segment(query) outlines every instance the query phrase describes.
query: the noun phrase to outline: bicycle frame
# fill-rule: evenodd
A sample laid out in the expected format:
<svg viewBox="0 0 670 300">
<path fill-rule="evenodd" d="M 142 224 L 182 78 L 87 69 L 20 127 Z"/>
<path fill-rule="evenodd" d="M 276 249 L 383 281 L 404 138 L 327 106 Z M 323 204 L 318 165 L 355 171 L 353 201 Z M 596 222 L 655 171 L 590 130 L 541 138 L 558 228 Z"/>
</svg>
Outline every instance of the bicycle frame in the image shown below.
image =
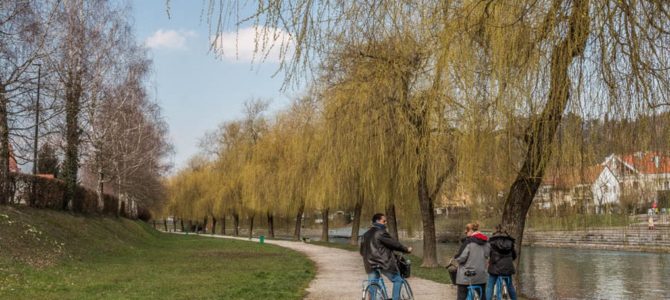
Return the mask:
<svg viewBox="0 0 670 300">
<path fill-rule="evenodd" d="M 466 298 L 466 300 L 470 300 L 481 299 L 482 295 L 483 295 L 483 291 L 481 287 L 477 285 L 473 285 L 471 276 L 474 276 L 474 271 L 465 271 L 465 275 L 468 280 L 468 292 Z M 472 272 L 472 275 L 467 274 L 470 272 Z"/>
<path fill-rule="evenodd" d="M 509 276 L 499 276 L 495 282 L 494 291 L 496 295 L 495 299 L 501 300 L 502 298 L 502 290 L 503 284 L 507 286 L 508 294 L 509 292 L 509 287 L 511 283 L 511 277 Z"/>
<path fill-rule="evenodd" d="M 378 278 L 365 280 L 363 282 L 363 295 L 362 299 L 365 299 L 365 294 L 368 287 L 372 284 L 376 284 L 380 286 L 381 287 L 381 291 L 383 294 L 384 299 L 388 299 L 388 292 L 384 282 L 382 273 L 378 270 L 375 270 L 376 275 L 377 273 Z"/>
</svg>

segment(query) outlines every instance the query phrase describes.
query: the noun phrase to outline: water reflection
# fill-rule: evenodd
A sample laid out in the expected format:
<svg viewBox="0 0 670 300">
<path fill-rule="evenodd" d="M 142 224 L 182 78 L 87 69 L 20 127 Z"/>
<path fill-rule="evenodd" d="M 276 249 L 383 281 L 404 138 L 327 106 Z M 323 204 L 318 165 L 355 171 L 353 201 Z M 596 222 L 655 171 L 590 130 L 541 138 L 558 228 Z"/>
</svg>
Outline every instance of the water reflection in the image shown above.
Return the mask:
<svg viewBox="0 0 670 300">
<path fill-rule="evenodd" d="M 540 299 L 670 299 L 670 254 L 611 251 L 550 248 L 524 247 L 520 269 L 521 292 L 530 297 Z M 454 255 L 458 248 L 458 244 L 438 244 L 438 260 L 444 264 Z M 421 255 L 421 242 L 409 242 L 415 248 L 417 254 Z"/>
</svg>

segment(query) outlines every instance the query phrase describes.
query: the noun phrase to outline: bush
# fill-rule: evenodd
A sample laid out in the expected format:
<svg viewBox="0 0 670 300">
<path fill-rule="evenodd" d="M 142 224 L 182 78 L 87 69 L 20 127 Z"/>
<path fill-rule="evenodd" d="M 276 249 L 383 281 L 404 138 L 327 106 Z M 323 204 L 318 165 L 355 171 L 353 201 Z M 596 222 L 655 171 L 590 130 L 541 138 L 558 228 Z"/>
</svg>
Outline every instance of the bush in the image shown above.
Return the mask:
<svg viewBox="0 0 670 300">
<path fill-rule="evenodd" d="M 148 209 L 141 207 L 139 208 L 138 209 L 138 219 L 147 222 L 152 218 L 151 212 Z"/>
<path fill-rule="evenodd" d="M 28 174 L 14 173 L 10 173 L 10 198 L 12 203 L 21 204 L 25 204 L 31 207 L 59 210 L 64 210 L 69 209 L 65 206 L 66 186 L 65 182 L 59 179 L 51 179 Z M 86 214 L 92 214 L 99 213 L 107 215 L 116 215 L 119 210 L 119 203 L 118 198 L 107 194 L 103 194 L 103 206 L 101 210 L 98 206 L 97 192 L 78 185 L 76 192 L 76 196 L 79 200 L 77 207 L 72 208 L 74 211 Z M 151 219 L 151 213 L 146 209 L 141 206 L 138 210 L 138 217 L 145 221 Z M 36 186 L 36 193 L 33 195 L 33 186 Z M 126 214 L 122 212 L 123 216 Z"/>
</svg>

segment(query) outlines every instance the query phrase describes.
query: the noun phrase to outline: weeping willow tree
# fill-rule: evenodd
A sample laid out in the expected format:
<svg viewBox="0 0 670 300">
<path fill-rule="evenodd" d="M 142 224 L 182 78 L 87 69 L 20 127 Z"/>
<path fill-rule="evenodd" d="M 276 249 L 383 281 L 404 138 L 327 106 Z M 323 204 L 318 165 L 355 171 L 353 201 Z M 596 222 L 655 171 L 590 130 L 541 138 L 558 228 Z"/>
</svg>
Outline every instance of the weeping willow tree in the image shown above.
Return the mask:
<svg viewBox="0 0 670 300">
<path fill-rule="evenodd" d="M 386 208 L 391 220 L 395 222 L 395 211 L 396 197 L 413 190 L 421 211 L 424 237 L 424 266 L 436 266 L 434 204 L 444 182 L 453 169 L 453 156 L 450 149 L 455 135 L 446 118 L 445 94 L 439 90 L 444 85 L 440 76 L 431 76 L 437 62 L 430 52 L 423 51 L 416 39 L 421 37 L 407 33 L 345 46 L 334 57 L 330 58 L 325 79 L 328 86 L 324 94 L 326 123 L 330 132 L 328 136 L 333 142 L 333 151 L 337 151 L 339 166 L 334 172 L 346 177 L 341 180 L 352 182 L 353 186 L 343 187 L 352 193 L 351 198 L 359 199 L 355 204 L 355 213 L 359 216 L 365 200 Z M 352 243 L 357 241 L 359 219 L 355 221 L 352 230 Z M 397 237 L 397 226 L 391 221 L 391 230 Z"/>
<path fill-rule="evenodd" d="M 286 154 L 285 153 L 284 141 L 279 130 L 279 126 L 273 124 L 267 130 L 263 137 L 254 147 L 254 152 L 253 159 L 250 163 L 252 171 L 246 173 L 245 187 L 248 191 L 247 194 L 251 195 L 250 200 L 254 202 L 252 206 L 256 209 L 259 214 L 267 218 L 268 234 L 268 238 L 275 238 L 275 216 L 280 215 L 285 215 L 287 203 L 281 199 L 280 194 L 282 187 L 282 182 L 279 178 L 281 164 Z"/>
<path fill-rule="evenodd" d="M 241 189 L 242 207 L 249 220 L 249 237 L 253 237 L 253 228 L 255 219 L 258 212 L 263 210 L 263 201 L 266 197 L 263 189 L 258 189 L 254 180 L 263 172 L 262 167 L 258 167 L 258 164 L 254 164 L 256 149 L 259 142 L 264 136 L 268 126 L 267 120 L 263 114 L 267 109 L 269 102 L 257 99 L 245 102 L 245 115 L 242 125 L 242 144 L 237 145 L 242 156 L 240 177 Z"/>
<path fill-rule="evenodd" d="M 456 118 L 454 126 L 463 132 L 481 132 L 483 140 L 492 131 L 502 132 L 496 143 L 507 143 L 507 151 L 511 156 L 507 165 L 514 175 L 506 194 L 502 212 L 502 224 L 521 244 L 527 214 L 538 188 L 557 149 L 556 135 L 571 104 L 581 108 L 576 112 L 593 119 L 638 119 L 663 112 L 667 108 L 670 85 L 668 74 L 670 3 L 660 0 L 610 0 L 444 1 L 361 1 L 341 2 L 304 0 L 284 1 L 259 1 L 255 15 L 247 17 L 236 14 L 246 2 L 210 0 L 207 9 L 210 21 L 218 31 L 227 29 L 226 25 L 256 25 L 259 38 L 258 53 L 261 60 L 273 44 L 285 50 L 281 70 L 286 71 L 287 80 L 302 80 L 314 66 L 312 62 L 323 57 L 342 44 L 353 44 L 396 33 L 407 37 L 416 32 L 438 39 L 436 43 L 416 38 L 422 53 L 431 52 L 433 71 L 426 81 L 430 87 L 409 89 L 412 99 L 441 99 L 426 111 L 441 106 L 456 110 L 455 114 L 479 114 L 480 121 L 494 121 L 496 130 L 463 124 Z M 277 30 L 288 32 L 293 39 L 275 43 Z M 482 167 L 464 162 L 467 158 L 459 157 L 459 166 L 475 169 Z M 419 160 L 417 170 L 428 168 L 428 164 Z M 429 215 L 428 202 L 423 201 L 422 211 Z M 427 141 L 419 138 L 417 144 Z M 432 194 L 424 189 L 423 194 Z M 476 144 L 480 138 L 470 142 Z"/>
<path fill-rule="evenodd" d="M 294 213 L 295 223 L 293 238 L 297 240 L 302 236 L 303 219 L 306 209 L 310 210 L 317 205 L 318 198 L 310 198 L 310 192 L 313 188 L 313 181 L 317 172 L 322 154 L 317 135 L 318 114 L 314 99 L 309 96 L 295 100 L 287 110 L 279 116 L 277 126 L 281 128 L 285 149 L 284 156 L 281 162 L 278 180 L 282 187 L 280 194 L 283 200 L 288 204 L 287 208 Z"/>
<path fill-rule="evenodd" d="M 184 232 L 184 220 L 188 221 L 188 231 L 193 224 L 193 220 L 197 220 L 199 217 L 206 216 L 205 213 L 210 210 L 211 205 L 206 197 L 207 191 L 206 180 L 211 176 L 208 173 L 208 161 L 201 156 L 195 156 L 189 161 L 188 166 L 169 179 L 167 184 L 169 197 L 167 207 L 168 211 L 181 221 L 181 227 Z"/>
<path fill-rule="evenodd" d="M 222 175 L 219 179 L 219 193 L 220 197 L 217 204 L 219 211 L 229 211 L 231 215 L 233 223 L 233 236 L 239 236 L 240 218 L 244 216 L 243 212 L 245 207 L 242 197 L 243 184 L 242 177 L 245 159 L 245 145 L 241 122 L 237 121 L 227 122 L 222 126 L 221 139 L 221 143 L 218 150 L 218 157 L 215 163 L 218 173 Z"/>
<path fill-rule="evenodd" d="M 219 197 L 217 182 L 218 180 L 214 163 L 208 161 L 205 165 L 200 168 L 196 173 L 196 179 L 201 192 L 196 204 L 196 210 L 202 214 L 204 228 L 207 228 L 208 219 L 211 219 L 211 228 L 210 233 L 215 235 L 216 231 L 217 221 L 220 219 L 216 204 Z"/>
<path fill-rule="evenodd" d="M 668 31 L 663 29 L 669 25 L 668 3 L 659 1 L 524 1 L 513 4 L 493 1 L 465 3 L 453 24 L 466 34 L 471 47 L 480 51 L 469 51 L 483 68 L 472 70 L 483 72 L 487 79 L 482 87 L 492 97 L 490 103 L 507 118 L 518 118 L 527 120 L 522 138 L 525 150 L 519 162 L 520 167 L 506 197 L 502 218 L 503 225 L 521 244 L 527 214 L 539 186 L 556 149 L 556 134 L 571 103 L 580 108 L 583 115 L 599 118 L 608 115 L 617 118 L 649 112 L 666 101 L 663 95 L 668 95 Z"/>
</svg>

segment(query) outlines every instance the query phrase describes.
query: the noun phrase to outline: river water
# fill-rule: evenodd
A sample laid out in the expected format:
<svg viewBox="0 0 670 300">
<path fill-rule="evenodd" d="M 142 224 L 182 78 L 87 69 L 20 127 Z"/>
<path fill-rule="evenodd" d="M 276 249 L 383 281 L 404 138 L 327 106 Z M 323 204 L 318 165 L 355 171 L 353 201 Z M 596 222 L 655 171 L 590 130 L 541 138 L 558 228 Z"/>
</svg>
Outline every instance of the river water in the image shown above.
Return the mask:
<svg viewBox="0 0 670 300">
<path fill-rule="evenodd" d="M 520 290 L 522 294 L 533 299 L 670 299 L 670 254 L 576 249 L 532 247 L 523 247 L 520 265 Z M 452 243 L 440 244 L 438 246 L 438 260 L 445 265 L 458 249 L 458 244 Z M 414 246 L 416 254 L 421 255 L 422 241 L 405 243 Z"/>
</svg>

